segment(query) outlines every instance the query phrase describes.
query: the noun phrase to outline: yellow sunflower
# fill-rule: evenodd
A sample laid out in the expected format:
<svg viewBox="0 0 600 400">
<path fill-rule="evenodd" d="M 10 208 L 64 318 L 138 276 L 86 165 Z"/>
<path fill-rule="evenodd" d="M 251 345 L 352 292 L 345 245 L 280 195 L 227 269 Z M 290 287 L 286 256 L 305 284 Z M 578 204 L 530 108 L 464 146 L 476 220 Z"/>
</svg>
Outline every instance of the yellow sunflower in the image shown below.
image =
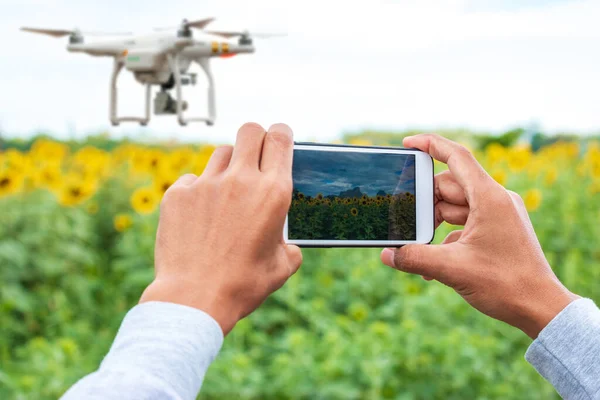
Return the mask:
<svg viewBox="0 0 600 400">
<path fill-rule="evenodd" d="M 133 223 L 133 221 L 130 215 L 126 214 L 119 214 L 117 215 L 116 215 L 113 222 L 115 228 L 118 232 L 122 232 L 128 229 Z"/>
<path fill-rule="evenodd" d="M 505 171 L 501 169 L 497 169 L 491 173 L 491 177 L 500 184 L 500 185 L 505 186 L 507 178 L 507 176 Z"/>
<path fill-rule="evenodd" d="M 530 162 L 532 155 L 530 148 L 525 146 L 517 146 L 510 149 L 508 155 L 508 164 L 510 169 L 514 172 L 519 172 L 523 170 Z"/>
<path fill-rule="evenodd" d="M 135 211 L 140 214 L 149 214 L 153 212 L 156 208 L 158 204 L 160 199 L 158 193 L 153 188 L 149 187 L 144 187 L 136 190 L 132 195 L 130 199 L 130 203 Z"/>
<path fill-rule="evenodd" d="M 150 150 L 147 154 L 146 163 L 146 167 L 148 171 L 157 171 L 162 165 L 166 160 L 165 155 L 162 151 L 158 150 Z"/>
<path fill-rule="evenodd" d="M 74 154 L 72 159 L 74 170 L 78 170 L 84 178 L 103 176 L 107 173 L 111 161 L 111 157 L 110 153 L 92 146 L 85 146 Z"/>
<path fill-rule="evenodd" d="M 74 206 L 83 202 L 92 196 L 95 191 L 95 184 L 90 180 L 82 180 L 67 178 L 58 190 L 58 195 L 59 203 L 64 206 Z"/>
<path fill-rule="evenodd" d="M 23 173 L 30 165 L 29 159 L 27 158 L 26 154 L 14 149 L 10 149 L 5 151 L 3 155 L 5 166 L 8 169 L 14 172 Z"/>
<path fill-rule="evenodd" d="M 550 186 L 554 184 L 558 177 L 558 172 L 556 168 L 552 167 L 547 171 L 547 172 L 545 176 L 545 185 Z"/>
<path fill-rule="evenodd" d="M 22 175 L 10 170 L 6 170 L 8 171 L 0 172 L 0 196 L 8 195 L 13 194 L 19 191 L 23 184 L 23 179 Z"/>
<path fill-rule="evenodd" d="M 194 152 L 191 148 L 187 147 L 183 147 L 173 151 L 168 155 L 168 163 L 170 168 L 175 172 L 180 172 L 183 168 L 187 169 L 191 167 L 192 162 L 194 159 Z"/>
<path fill-rule="evenodd" d="M 358 215 L 358 210 L 356 208 L 352 208 L 350 211 L 351 215 L 355 217 Z"/>
<path fill-rule="evenodd" d="M 526 193 L 523 200 L 525 204 L 528 211 L 534 211 L 539 208 L 540 205 L 542 201 L 542 194 L 540 190 L 538 189 L 532 189 L 527 192 Z"/>
<path fill-rule="evenodd" d="M 34 179 L 37 186 L 45 188 L 52 190 L 57 190 L 61 185 L 61 173 L 60 168 L 56 165 L 49 165 L 36 171 Z"/>
<path fill-rule="evenodd" d="M 167 170 L 163 169 L 161 172 L 156 175 L 153 182 L 153 185 L 161 197 L 167 190 L 177 179 L 177 175 Z"/>
<path fill-rule="evenodd" d="M 61 160 L 68 154 L 69 150 L 68 146 L 64 144 L 56 142 L 46 139 L 37 139 L 33 144 L 30 151 L 30 155 L 35 158 L 41 160 L 46 163 L 51 163 L 55 164 Z"/>
<path fill-rule="evenodd" d="M 323 199 L 323 195 L 320 193 L 319 192 L 316 196 L 316 197 L 318 200 L 322 200 Z"/>
<path fill-rule="evenodd" d="M 216 147 L 212 145 L 204 145 L 196 155 L 192 163 L 192 172 L 197 175 L 201 175 L 204 170 Z"/>
<path fill-rule="evenodd" d="M 487 146 L 485 150 L 488 161 L 490 165 L 494 165 L 500 162 L 506 158 L 507 153 L 507 149 L 498 143 L 492 143 Z"/>
</svg>

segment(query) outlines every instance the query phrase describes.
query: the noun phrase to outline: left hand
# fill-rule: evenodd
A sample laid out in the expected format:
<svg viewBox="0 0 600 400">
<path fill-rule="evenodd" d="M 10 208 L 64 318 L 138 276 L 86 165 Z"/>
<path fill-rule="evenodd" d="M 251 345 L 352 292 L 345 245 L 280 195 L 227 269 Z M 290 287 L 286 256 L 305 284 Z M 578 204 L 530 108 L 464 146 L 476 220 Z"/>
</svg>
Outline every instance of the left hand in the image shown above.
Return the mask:
<svg viewBox="0 0 600 400">
<path fill-rule="evenodd" d="M 267 133 L 260 125 L 248 123 L 242 126 L 238 132 L 235 147 L 225 146 L 216 149 L 200 178 L 190 174 L 183 176 L 167 190 L 161 204 L 155 251 L 155 279 L 144 292 L 140 302 L 161 301 L 182 304 L 205 311 L 217 321 L 226 335 L 239 320 L 251 313 L 273 292 L 280 288 L 298 269 L 303 259 L 299 247 L 283 243 L 283 227 L 292 198 L 292 172 L 293 142 L 291 129 L 285 124 L 274 124 Z"/>
</svg>

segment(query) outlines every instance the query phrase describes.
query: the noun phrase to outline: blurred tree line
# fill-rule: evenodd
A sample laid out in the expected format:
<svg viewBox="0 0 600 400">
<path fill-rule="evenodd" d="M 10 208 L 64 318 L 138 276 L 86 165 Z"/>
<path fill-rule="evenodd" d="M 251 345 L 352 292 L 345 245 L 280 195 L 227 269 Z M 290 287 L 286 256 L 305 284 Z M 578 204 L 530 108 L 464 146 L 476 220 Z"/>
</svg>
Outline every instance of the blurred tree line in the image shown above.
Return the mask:
<svg viewBox="0 0 600 400">
<path fill-rule="evenodd" d="M 358 132 L 347 132 L 342 134 L 339 142 L 348 143 L 370 143 L 374 145 L 402 147 L 402 141 L 404 137 L 423 133 L 436 133 L 455 141 L 466 145 L 473 149 L 484 150 L 488 145 L 495 143 L 508 147 L 521 143 L 529 144 L 533 151 L 557 142 L 586 142 L 594 140 L 600 140 L 600 132 L 584 135 L 574 132 L 545 133 L 536 129 L 519 127 L 495 134 L 487 132 L 464 129 L 435 129 L 431 130 L 415 129 L 392 131 L 365 130 Z M 61 140 L 75 150 L 85 146 L 92 146 L 103 150 L 110 151 L 123 144 L 139 144 L 143 141 L 130 138 L 112 138 L 109 132 L 101 132 L 77 139 Z M 57 140 L 52 134 L 41 132 L 27 138 L 15 138 L 0 131 L 0 151 L 12 148 L 25 152 L 29 150 L 34 142 L 40 139 Z M 153 142 L 158 148 L 178 143 L 172 141 L 168 143 Z"/>
</svg>

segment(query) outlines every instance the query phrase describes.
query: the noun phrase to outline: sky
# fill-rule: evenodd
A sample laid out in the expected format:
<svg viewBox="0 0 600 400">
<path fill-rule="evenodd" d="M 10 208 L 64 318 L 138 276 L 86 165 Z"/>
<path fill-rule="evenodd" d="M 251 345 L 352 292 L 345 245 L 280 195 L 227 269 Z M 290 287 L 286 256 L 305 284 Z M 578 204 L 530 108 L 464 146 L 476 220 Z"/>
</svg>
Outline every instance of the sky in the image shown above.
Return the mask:
<svg viewBox="0 0 600 400">
<path fill-rule="evenodd" d="M 600 0 L 404 0 L 390 1 L 314 0 L 292 1 L 268 0 L 240 1 L 193 0 L 151 1 L 2 0 L 0 19 L 3 53 L 0 65 L 0 134 L 25 138 L 41 131 L 66 139 L 106 130 L 114 137 L 133 136 L 139 139 L 232 143 L 240 125 L 250 120 L 266 126 L 281 121 L 291 126 L 298 141 L 331 141 L 343 133 L 373 130 L 464 128 L 498 133 L 517 126 L 535 124 L 547 132 L 574 131 L 584 134 L 600 132 L 600 45 Z M 156 27 L 177 26 L 182 18 L 197 19 L 216 16 L 212 29 L 247 29 L 260 32 L 285 32 L 288 36 L 255 41 L 257 53 L 213 61 L 217 100 L 217 121 L 213 127 L 195 123 L 181 128 L 172 116 L 154 116 L 147 129 L 131 123 L 112 128 L 108 120 L 108 88 L 112 60 L 66 52 L 67 38 L 57 39 L 18 31 L 21 25 L 69 29 L 147 32 Z M 121 74 L 120 114 L 141 113 L 143 105 L 143 89 L 130 74 Z M 204 82 L 183 94 L 191 104 L 190 112 L 206 108 Z"/>
<path fill-rule="evenodd" d="M 294 188 L 307 195 L 313 197 L 320 193 L 325 196 L 338 195 L 342 192 L 358 187 L 363 194 L 374 196 L 382 190 L 387 194 L 394 194 L 407 192 L 415 194 L 414 156 L 401 154 L 380 154 L 321 151 L 295 150 L 294 155 L 293 176 Z"/>
</svg>

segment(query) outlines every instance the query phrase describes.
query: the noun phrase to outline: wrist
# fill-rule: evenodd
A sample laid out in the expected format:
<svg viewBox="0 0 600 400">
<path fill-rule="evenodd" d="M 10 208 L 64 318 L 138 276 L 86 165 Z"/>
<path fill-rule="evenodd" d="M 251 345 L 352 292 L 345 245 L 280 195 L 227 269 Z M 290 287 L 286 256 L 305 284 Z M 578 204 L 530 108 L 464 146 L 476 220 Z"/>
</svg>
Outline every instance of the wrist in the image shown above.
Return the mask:
<svg viewBox="0 0 600 400">
<path fill-rule="evenodd" d="M 239 319 L 233 308 L 227 306 L 228 302 L 221 296 L 213 290 L 196 287 L 192 288 L 180 283 L 161 281 L 155 280 L 145 289 L 140 299 L 139 303 L 153 301 L 157 301 L 184 305 L 198 309 L 210 315 L 219 325 L 225 337 L 231 331 Z"/>
<path fill-rule="evenodd" d="M 559 282 L 555 276 L 550 281 L 540 285 L 532 293 L 524 308 L 524 318 L 521 319 L 521 324 L 517 327 L 533 339 L 536 339 L 541 331 L 566 307 L 572 302 L 581 297 L 571 292 Z"/>
</svg>

